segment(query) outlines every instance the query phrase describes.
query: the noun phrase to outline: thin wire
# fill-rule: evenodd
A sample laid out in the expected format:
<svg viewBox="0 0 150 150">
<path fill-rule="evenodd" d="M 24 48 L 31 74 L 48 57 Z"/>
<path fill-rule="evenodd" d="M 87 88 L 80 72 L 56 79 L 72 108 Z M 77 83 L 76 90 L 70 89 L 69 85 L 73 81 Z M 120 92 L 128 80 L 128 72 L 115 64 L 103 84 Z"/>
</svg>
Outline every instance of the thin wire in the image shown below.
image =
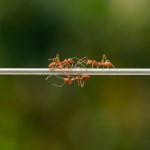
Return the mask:
<svg viewBox="0 0 150 150">
<path fill-rule="evenodd" d="M 86 74 L 89 75 L 150 75 L 150 68 L 117 68 L 98 68 L 82 68 L 64 69 L 58 69 L 40 68 L 0 68 L 0 75 L 67 75 L 65 74 L 74 75 Z"/>
</svg>

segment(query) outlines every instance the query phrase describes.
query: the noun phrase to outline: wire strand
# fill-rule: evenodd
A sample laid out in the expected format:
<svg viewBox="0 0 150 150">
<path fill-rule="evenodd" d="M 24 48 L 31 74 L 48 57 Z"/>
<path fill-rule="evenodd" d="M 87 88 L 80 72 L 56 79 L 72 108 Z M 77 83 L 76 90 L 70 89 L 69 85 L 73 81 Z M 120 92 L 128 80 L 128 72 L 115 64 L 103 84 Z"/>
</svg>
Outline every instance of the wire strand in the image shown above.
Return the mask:
<svg viewBox="0 0 150 150">
<path fill-rule="evenodd" d="M 40 68 L 0 68 L 0 75 L 67 75 L 65 74 L 72 75 L 80 75 L 84 74 L 91 75 L 150 75 L 150 68 L 74 68 L 58 69 Z"/>
</svg>

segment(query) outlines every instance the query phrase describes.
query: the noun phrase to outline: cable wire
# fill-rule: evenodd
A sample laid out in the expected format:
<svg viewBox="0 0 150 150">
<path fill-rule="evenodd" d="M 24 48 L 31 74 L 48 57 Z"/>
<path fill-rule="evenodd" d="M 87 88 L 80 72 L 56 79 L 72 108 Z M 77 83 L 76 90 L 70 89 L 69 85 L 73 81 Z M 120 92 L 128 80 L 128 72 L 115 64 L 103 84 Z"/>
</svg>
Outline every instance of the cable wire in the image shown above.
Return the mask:
<svg viewBox="0 0 150 150">
<path fill-rule="evenodd" d="M 91 75 L 150 75 L 150 68 L 74 68 L 58 69 L 40 68 L 0 68 L 0 75 L 80 75 L 84 74 Z"/>
</svg>

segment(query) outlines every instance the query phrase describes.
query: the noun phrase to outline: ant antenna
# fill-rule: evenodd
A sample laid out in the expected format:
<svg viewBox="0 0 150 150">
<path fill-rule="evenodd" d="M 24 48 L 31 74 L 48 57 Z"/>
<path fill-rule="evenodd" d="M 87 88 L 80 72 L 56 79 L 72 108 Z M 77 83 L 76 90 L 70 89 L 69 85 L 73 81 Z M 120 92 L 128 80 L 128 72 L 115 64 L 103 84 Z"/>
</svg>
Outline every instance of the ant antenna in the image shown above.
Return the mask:
<svg viewBox="0 0 150 150">
<path fill-rule="evenodd" d="M 49 60 L 58 61 L 56 60 L 60 61 L 59 54 L 57 54 L 56 57 L 48 59 Z"/>
<path fill-rule="evenodd" d="M 104 53 L 101 61 L 102 62 L 103 62 L 107 60 L 106 57 L 106 55 Z"/>
</svg>

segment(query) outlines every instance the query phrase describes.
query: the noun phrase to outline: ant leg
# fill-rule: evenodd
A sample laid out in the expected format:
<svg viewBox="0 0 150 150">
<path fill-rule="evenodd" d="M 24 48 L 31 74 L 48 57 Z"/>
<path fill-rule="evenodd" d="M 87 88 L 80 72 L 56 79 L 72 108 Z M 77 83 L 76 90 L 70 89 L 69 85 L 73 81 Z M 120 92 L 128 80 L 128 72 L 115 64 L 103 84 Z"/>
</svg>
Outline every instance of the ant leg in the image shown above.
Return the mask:
<svg viewBox="0 0 150 150">
<path fill-rule="evenodd" d="M 83 62 L 86 63 L 84 59 L 88 57 L 84 57 L 80 59 L 79 59 L 75 65 L 74 67 L 75 69 L 78 64 L 83 65 L 81 66 L 85 68 L 86 67 L 82 64 Z M 81 61 L 82 59 L 82 63 Z"/>
<path fill-rule="evenodd" d="M 82 64 L 87 62 L 84 61 L 80 62 L 79 60 L 76 65 L 74 67 L 75 69 L 78 64 L 80 64 L 84 69 L 85 67 L 86 66 Z"/>
<path fill-rule="evenodd" d="M 47 80 L 53 75 L 50 75 L 46 77 L 45 80 Z"/>
<path fill-rule="evenodd" d="M 53 75 L 50 75 L 46 77 L 45 80 L 47 80 Z M 51 72 L 55 70 L 55 68 L 50 68 L 51 70 Z"/>
<path fill-rule="evenodd" d="M 106 55 L 104 53 L 103 56 L 104 61 L 107 61 Z"/>
<path fill-rule="evenodd" d="M 78 80 L 78 86 L 82 85 L 81 84 L 80 82 L 82 81 L 79 79 Z"/>
<path fill-rule="evenodd" d="M 108 60 L 106 60 L 106 61 L 111 63 L 112 67 L 115 68 L 115 66 Z"/>
<path fill-rule="evenodd" d="M 75 59 L 79 60 L 81 58 L 75 57 L 74 57 L 70 59 Z"/>
<path fill-rule="evenodd" d="M 80 76 L 78 74 L 77 78 L 78 76 L 77 82 L 79 87 L 80 85 Z"/>
<path fill-rule="evenodd" d="M 64 82 L 63 84 L 59 85 L 55 84 L 51 84 L 58 87 L 62 87 L 67 83 Z M 57 78 L 64 80 L 65 79 L 59 76 L 55 75 Z"/>
<path fill-rule="evenodd" d="M 81 59 L 77 57 L 73 57 L 72 59 L 76 59 L 80 60 Z M 88 57 L 82 57 L 84 58 L 80 58 L 83 59 Z"/>
<path fill-rule="evenodd" d="M 112 63 L 112 67 L 115 68 L 115 67 Z"/>
<path fill-rule="evenodd" d="M 85 65 L 82 64 L 85 63 L 86 64 L 87 59 L 88 61 L 87 57 L 84 57 L 79 60 L 78 61 L 76 65 L 74 67 L 75 69 L 78 64 L 79 64 L 84 68 L 86 68 Z M 82 61 L 81 62 L 81 60 L 82 60 Z"/>
<path fill-rule="evenodd" d="M 47 76 L 45 80 L 47 80 L 53 75 L 48 75 L 50 76 Z M 53 76 L 57 76 L 56 77 L 63 80 L 63 78 L 59 76 L 55 75 Z"/>
<path fill-rule="evenodd" d="M 62 85 L 52 84 L 53 86 L 62 87 L 66 84 L 65 81 Z"/>
<path fill-rule="evenodd" d="M 55 75 L 56 77 L 63 80 L 63 78 L 57 75 Z"/>
<path fill-rule="evenodd" d="M 84 87 L 84 80 L 83 83 L 80 79 L 80 83 L 81 87 Z"/>
<path fill-rule="evenodd" d="M 65 65 L 68 67 L 66 68 L 71 68 L 70 62 L 69 64 L 67 61 Z"/>
<path fill-rule="evenodd" d="M 117 71 L 117 70 L 113 64 L 112 63 L 112 67 Z"/>
</svg>

